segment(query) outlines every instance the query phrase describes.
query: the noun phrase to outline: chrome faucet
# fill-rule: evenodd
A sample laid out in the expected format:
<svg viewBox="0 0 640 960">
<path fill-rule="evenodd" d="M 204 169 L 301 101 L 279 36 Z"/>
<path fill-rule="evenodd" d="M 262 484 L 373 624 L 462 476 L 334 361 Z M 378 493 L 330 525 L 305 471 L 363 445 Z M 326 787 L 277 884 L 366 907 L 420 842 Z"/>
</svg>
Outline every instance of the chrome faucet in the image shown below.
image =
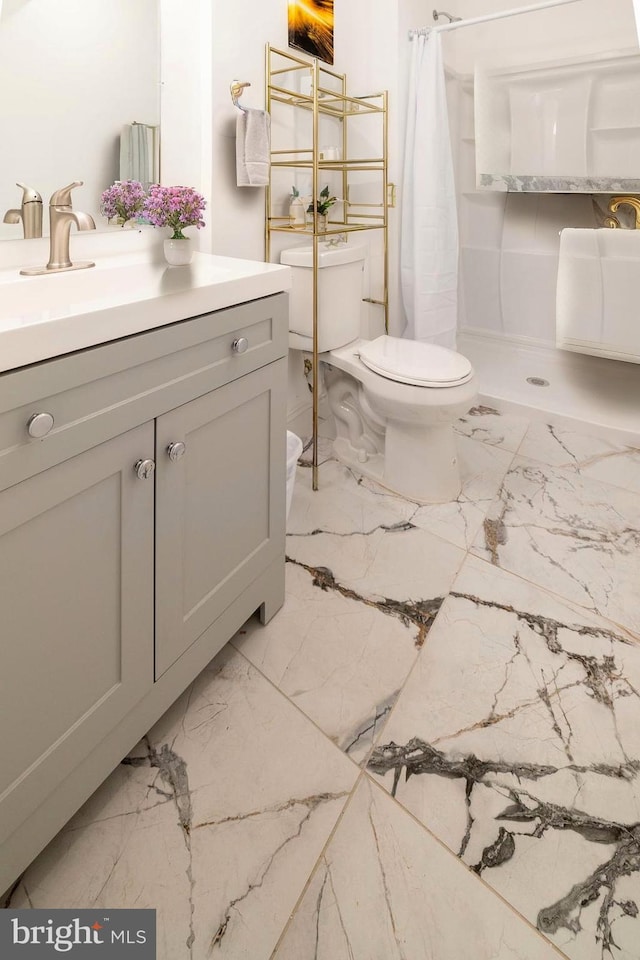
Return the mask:
<svg viewBox="0 0 640 960">
<path fill-rule="evenodd" d="M 87 261 L 70 262 L 69 245 L 71 225 L 75 223 L 77 229 L 81 231 L 95 229 L 95 223 L 92 217 L 86 213 L 73 211 L 71 201 L 71 192 L 75 187 L 83 185 L 83 181 L 75 181 L 66 187 L 57 191 L 51 196 L 49 205 L 50 223 L 50 250 L 49 261 L 45 267 L 26 268 L 20 271 L 21 274 L 30 276 L 50 273 L 89 268 L 95 266 L 95 262 Z"/>
<path fill-rule="evenodd" d="M 43 213 L 42 198 L 36 190 L 22 183 L 15 184 L 23 190 L 21 209 L 10 209 L 6 211 L 3 219 L 3 223 L 14 224 L 22 222 L 24 239 L 42 238 L 42 225 Z"/>
</svg>

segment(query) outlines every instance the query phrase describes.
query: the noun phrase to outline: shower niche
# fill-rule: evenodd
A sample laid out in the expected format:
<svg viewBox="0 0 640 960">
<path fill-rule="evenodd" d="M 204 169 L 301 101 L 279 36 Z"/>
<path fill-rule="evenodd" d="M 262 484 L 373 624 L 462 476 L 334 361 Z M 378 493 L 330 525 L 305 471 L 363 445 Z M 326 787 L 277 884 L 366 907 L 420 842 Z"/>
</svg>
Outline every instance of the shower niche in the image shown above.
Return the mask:
<svg viewBox="0 0 640 960">
<path fill-rule="evenodd" d="M 569 193 L 640 193 L 640 54 L 633 52 L 595 60 L 567 60 L 496 71 L 477 68 L 475 78 L 476 183 L 479 189 L 503 191 Z"/>
</svg>

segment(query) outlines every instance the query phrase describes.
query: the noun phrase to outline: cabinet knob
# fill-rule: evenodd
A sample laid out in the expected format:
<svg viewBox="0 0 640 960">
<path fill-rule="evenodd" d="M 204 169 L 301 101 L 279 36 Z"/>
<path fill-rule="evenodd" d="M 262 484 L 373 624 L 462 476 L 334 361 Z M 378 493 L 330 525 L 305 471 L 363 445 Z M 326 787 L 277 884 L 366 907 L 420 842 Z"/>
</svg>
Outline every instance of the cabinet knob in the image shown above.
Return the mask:
<svg viewBox="0 0 640 960">
<path fill-rule="evenodd" d="M 155 468 L 155 462 L 151 459 L 141 459 L 136 462 L 134 469 L 138 479 L 148 479 L 153 475 Z"/>
<path fill-rule="evenodd" d="M 243 354 L 248 349 L 249 343 L 247 338 L 243 337 L 239 337 L 234 340 L 232 344 L 232 352 L 239 354 Z"/>
<path fill-rule="evenodd" d="M 27 424 L 28 434 L 34 438 L 41 438 L 47 435 L 54 425 L 54 418 L 49 412 L 35 413 L 29 420 Z"/>
<path fill-rule="evenodd" d="M 167 450 L 168 455 L 171 461 L 176 462 L 186 453 L 186 447 L 185 443 L 181 441 L 173 442 L 168 445 Z"/>
</svg>

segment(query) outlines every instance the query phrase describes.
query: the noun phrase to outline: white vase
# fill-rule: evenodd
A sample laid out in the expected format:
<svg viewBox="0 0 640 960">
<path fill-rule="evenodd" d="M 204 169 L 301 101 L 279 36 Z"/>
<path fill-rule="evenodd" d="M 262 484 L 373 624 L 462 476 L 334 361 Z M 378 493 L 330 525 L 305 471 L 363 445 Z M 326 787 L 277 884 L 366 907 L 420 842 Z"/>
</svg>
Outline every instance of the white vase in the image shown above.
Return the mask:
<svg viewBox="0 0 640 960">
<path fill-rule="evenodd" d="M 174 239 L 172 238 L 164 240 L 164 255 L 167 262 L 171 265 L 182 265 L 189 264 L 193 257 L 193 242 L 191 238 L 187 237 L 181 239 Z"/>
<path fill-rule="evenodd" d="M 295 229 L 304 228 L 306 223 L 305 212 L 305 206 L 302 200 L 298 197 L 294 197 L 291 201 L 289 208 L 289 214 L 290 226 Z"/>
</svg>

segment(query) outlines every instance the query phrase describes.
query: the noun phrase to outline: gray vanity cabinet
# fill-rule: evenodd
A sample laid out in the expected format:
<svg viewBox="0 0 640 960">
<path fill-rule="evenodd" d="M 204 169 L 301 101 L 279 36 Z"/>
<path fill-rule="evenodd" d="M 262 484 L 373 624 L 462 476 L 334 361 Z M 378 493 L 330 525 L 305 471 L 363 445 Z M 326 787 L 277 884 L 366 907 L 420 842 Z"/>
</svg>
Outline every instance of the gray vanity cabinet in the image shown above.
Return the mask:
<svg viewBox="0 0 640 960">
<path fill-rule="evenodd" d="M 281 372 L 273 363 L 174 410 L 157 420 L 157 454 L 156 509 L 158 517 L 156 560 L 156 619 L 155 670 L 157 679 L 198 639 L 234 596 L 244 589 L 281 550 L 280 537 L 273 534 L 283 525 L 273 520 L 280 515 L 281 492 L 278 475 L 273 473 L 279 459 L 270 453 L 282 447 Z"/>
<path fill-rule="evenodd" d="M 153 585 L 153 484 L 138 481 L 131 466 L 142 455 L 153 453 L 154 425 L 147 423 L 0 492 L 0 605 L 1 617 L 0 724 L 3 732 L 0 771 L 0 845 L 13 825 L 35 810 L 46 796 L 132 707 L 153 684 L 152 609 Z"/>
<path fill-rule="evenodd" d="M 267 621 L 284 600 L 285 422 L 288 333 L 286 296 L 281 293 L 0 375 L 0 724 L 0 894 L 11 883 L 255 610 Z"/>
</svg>

